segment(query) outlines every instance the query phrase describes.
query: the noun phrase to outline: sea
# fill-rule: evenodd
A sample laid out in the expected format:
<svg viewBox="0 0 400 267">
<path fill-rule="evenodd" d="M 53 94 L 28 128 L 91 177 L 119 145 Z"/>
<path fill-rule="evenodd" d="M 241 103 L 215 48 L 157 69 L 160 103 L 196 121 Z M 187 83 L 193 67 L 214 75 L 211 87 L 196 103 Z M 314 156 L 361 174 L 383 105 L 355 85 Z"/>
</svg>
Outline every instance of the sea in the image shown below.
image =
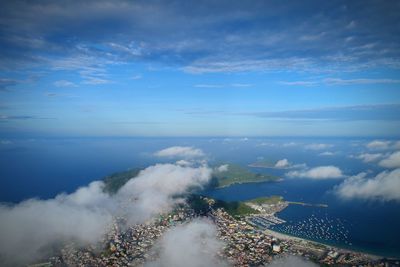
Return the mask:
<svg viewBox="0 0 400 267">
<path fill-rule="evenodd" d="M 345 178 L 325 179 L 291 178 L 287 174 L 292 169 L 256 168 L 247 166 L 257 161 L 275 162 L 285 158 L 293 165 L 302 165 L 308 168 L 320 166 L 337 166 L 347 177 L 365 171 L 371 177 L 385 170 L 375 162 L 364 162 L 357 156 L 363 153 L 390 153 L 390 147 L 371 151 L 367 144 L 377 138 L 284 137 L 248 137 L 154 138 L 32 138 L 0 139 L 0 203 L 18 203 L 29 198 L 50 199 L 62 192 L 71 193 L 78 188 L 112 173 L 138 167 L 144 168 L 157 163 L 171 162 L 171 159 L 161 159 L 154 156 L 154 152 L 172 146 L 190 146 L 203 149 L 209 164 L 236 163 L 255 172 L 277 175 L 281 181 L 233 185 L 225 188 L 206 190 L 202 193 L 218 199 L 233 201 L 241 201 L 263 196 L 280 195 L 289 201 L 316 204 L 326 204 L 326 207 L 291 205 L 278 214 L 286 223 L 271 227 L 275 231 L 335 246 L 388 257 L 400 258 L 400 201 L 342 199 L 336 192 L 336 188 Z"/>
</svg>

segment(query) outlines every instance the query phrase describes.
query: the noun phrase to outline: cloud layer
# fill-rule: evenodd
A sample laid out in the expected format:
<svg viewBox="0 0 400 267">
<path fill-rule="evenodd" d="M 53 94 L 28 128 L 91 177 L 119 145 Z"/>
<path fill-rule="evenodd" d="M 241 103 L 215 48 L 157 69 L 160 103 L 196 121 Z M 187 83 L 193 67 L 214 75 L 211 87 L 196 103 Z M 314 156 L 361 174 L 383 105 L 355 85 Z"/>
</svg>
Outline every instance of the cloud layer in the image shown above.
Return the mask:
<svg viewBox="0 0 400 267">
<path fill-rule="evenodd" d="M 286 168 L 290 166 L 291 165 L 289 161 L 285 158 L 285 159 L 278 160 L 275 164 L 274 167 L 277 168 Z"/>
<path fill-rule="evenodd" d="M 353 176 L 347 179 L 337 187 L 336 186 L 335 192 L 341 197 L 345 199 L 350 199 L 354 198 L 363 199 L 370 199 L 387 201 L 392 200 L 400 201 L 400 169 L 396 169 L 392 171 L 385 171 L 380 173 L 374 177 L 368 179 L 366 173 L 361 173 L 355 176 Z"/>
<path fill-rule="evenodd" d="M 286 174 L 289 177 L 303 178 L 320 179 L 324 179 L 339 178 L 343 177 L 343 173 L 342 172 L 338 167 L 334 166 L 321 166 L 317 167 L 314 167 L 314 168 L 296 171 L 291 171 Z"/>
<path fill-rule="evenodd" d="M 400 151 L 398 151 L 391 154 L 386 158 L 380 161 L 379 164 L 380 166 L 388 168 L 400 168 Z"/>
<path fill-rule="evenodd" d="M 359 159 L 360 159 L 366 163 L 373 162 L 378 160 L 384 156 L 382 153 L 362 153 L 355 157 Z"/>
<path fill-rule="evenodd" d="M 195 73 L 210 72 L 228 72 L 258 70 L 273 70 L 330 71 L 338 69 L 348 71 L 376 66 L 398 67 L 399 49 L 399 31 L 396 26 L 400 7 L 394 2 L 355 1 L 345 3 L 309 1 L 301 4 L 296 2 L 282 3 L 271 1 L 218 1 L 191 2 L 179 1 L 175 4 L 159 1 L 113 1 L 103 0 L 99 1 L 60 2 L 43 1 L 39 3 L 22 1 L 2 1 L 0 22 L 5 31 L 0 41 L 3 48 L 0 54 L 2 60 L 0 68 L 20 68 L 25 64 L 36 65 L 45 64 L 60 68 L 80 69 L 87 82 L 105 82 L 104 73 L 97 73 L 104 65 L 138 60 L 163 62 L 167 60 L 174 65 L 180 65 L 184 71 Z M 346 84 L 351 83 L 371 83 L 368 79 L 330 79 L 330 83 Z M 56 60 L 62 54 L 68 55 Z M 384 79 L 386 83 L 393 79 Z M 38 20 L 36 14 L 42 15 Z"/>
<path fill-rule="evenodd" d="M 159 257 L 156 261 L 147 263 L 144 267 L 168 267 L 172 266 L 177 267 L 222 267 L 229 265 L 218 257 L 217 253 L 223 249 L 223 243 L 217 239 L 217 232 L 214 224 L 207 220 L 195 220 L 187 224 L 175 227 L 168 231 L 156 245 L 155 250 Z"/>
<path fill-rule="evenodd" d="M 176 197 L 194 188 L 199 188 L 208 182 L 211 176 L 212 170 L 205 165 L 201 165 L 197 167 L 183 166 L 175 164 L 156 164 L 141 171 L 136 178 L 128 181 L 116 194 L 111 196 L 103 191 L 104 185 L 103 181 L 95 181 L 71 194 L 61 194 L 53 199 L 46 200 L 32 199 L 13 205 L 0 205 L 0 259 L 7 265 L 23 264 L 38 258 L 47 256 L 46 252 L 51 245 L 64 241 L 73 240 L 79 245 L 84 245 L 99 240 L 106 231 L 112 220 L 113 216 L 120 215 L 126 216 L 131 223 L 141 223 L 151 218 L 158 213 L 169 211 L 174 205 L 183 200 Z"/>
<path fill-rule="evenodd" d="M 379 150 L 388 149 L 391 142 L 389 141 L 379 140 L 375 140 L 370 142 L 365 146 L 370 149 L 375 149 Z M 396 114 L 398 114 L 397 112 Z"/>
<path fill-rule="evenodd" d="M 175 147 L 170 147 L 159 151 L 155 153 L 155 156 L 162 157 L 168 157 L 173 158 L 177 157 L 189 159 L 194 158 L 203 157 L 205 156 L 202 150 L 191 147 L 181 146 L 173 146 Z"/>
<path fill-rule="evenodd" d="M 347 121 L 355 120 L 356 121 L 371 120 L 396 121 L 400 120 L 399 113 L 400 115 L 400 105 L 396 104 L 383 104 L 381 105 L 362 105 L 352 106 L 332 107 L 298 110 L 271 111 L 250 113 L 246 113 L 246 115 L 252 115 L 258 117 L 269 119 L 281 119 L 304 120 L 324 120 Z M 375 145 L 372 142 L 371 148 Z"/>
</svg>

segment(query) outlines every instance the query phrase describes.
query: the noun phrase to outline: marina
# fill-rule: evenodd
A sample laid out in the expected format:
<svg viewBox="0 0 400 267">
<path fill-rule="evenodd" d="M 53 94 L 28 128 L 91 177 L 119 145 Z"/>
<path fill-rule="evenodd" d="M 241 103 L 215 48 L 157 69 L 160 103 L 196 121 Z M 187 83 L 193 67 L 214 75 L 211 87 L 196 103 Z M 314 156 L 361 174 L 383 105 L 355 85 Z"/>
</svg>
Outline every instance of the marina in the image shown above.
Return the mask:
<svg viewBox="0 0 400 267">
<path fill-rule="evenodd" d="M 246 218 L 246 220 L 249 224 L 253 226 L 261 229 L 264 230 L 278 224 L 282 224 L 286 222 L 286 221 L 274 216 L 275 215 L 260 215 L 256 216 L 250 216 Z"/>
</svg>

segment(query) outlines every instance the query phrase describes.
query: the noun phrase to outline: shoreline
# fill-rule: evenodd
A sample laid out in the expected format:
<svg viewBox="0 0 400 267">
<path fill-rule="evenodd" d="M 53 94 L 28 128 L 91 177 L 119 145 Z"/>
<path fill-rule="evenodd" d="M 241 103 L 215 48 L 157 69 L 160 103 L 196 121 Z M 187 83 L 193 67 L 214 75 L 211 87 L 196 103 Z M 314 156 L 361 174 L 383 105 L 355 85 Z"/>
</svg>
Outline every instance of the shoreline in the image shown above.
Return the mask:
<svg viewBox="0 0 400 267">
<path fill-rule="evenodd" d="M 399 258 L 392 257 L 388 257 L 381 255 L 373 254 L 357 250 L 347 249 L 349 248 L 343 248 L 338 246 L 330 245 L 324 243 L 295 236 L 294 236 L 276 231 L 269 229 L 265 229 L 264 232 L 278 239 L 293 241 L 302 242 L 306 242 L 311 243 L 315 245 L 323 246 L 330 249 L 333 249 L 348 253 L 361 254 L 368 258 L 375 260 L 382 259 L 384 258 L 389 259 L 398 260 Z"/>
<path fill-rule="evenodd" d="M 288 170 L 292 168 L 290 167 L 282 167 L 268 166 L 256 165 L 252 164 L 248 164 L 247 166 L 252 168 L 256 168 L 271 169 L 286 170 Z"/>
<path fill-rule="evenodd" d="M 272 182 L 280 182 L 284 180 L 283 178 L 279 178 L 275 180 L 253 181 L 236 182 L 231 184 L 220 186 L 218 186 L 211 189 L 221 189 L 236 185 L 249 184 L 257 183 Z"/>
</svg>

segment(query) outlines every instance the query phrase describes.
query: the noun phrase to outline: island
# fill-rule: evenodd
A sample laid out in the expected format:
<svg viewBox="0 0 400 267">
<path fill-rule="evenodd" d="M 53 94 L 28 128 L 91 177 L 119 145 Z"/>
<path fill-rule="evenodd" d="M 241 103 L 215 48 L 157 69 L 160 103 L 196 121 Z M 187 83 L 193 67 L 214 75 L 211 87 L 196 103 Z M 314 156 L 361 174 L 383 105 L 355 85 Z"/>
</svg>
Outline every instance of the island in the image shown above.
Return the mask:
<svg viewBox="0 0 400 267">
<path fill-rule="evenodd" d="M 114 194 L 127 182 L 131 179 L 137 176 L 141 170 L 140 168 L 134 168 L 130 169 L 126 170 L 128 171 L 123 171 L 114 173 L 103 178 L 104 186 L 103 190 L 108 193 L 110 194 Z"/>
<path fill-rule="evenodd" d="M 255 162 L 248 165 L 248 167 L 257 168 L 276 169 L 289 169 L 293 167 L 287 159 L 284 159 L 273 162 L 269 160 L 260 160 Z"/>
<path fill-rule="evenodd" d="M 275 168 L 275 162 L 273 162 L 269 160 L 259 160 L 255 162 L 248 165 L 249 167 L 258 168 Z"/>
<path fill-rule="evenodd" d="M 274 215 L 291 204 L 310 205 L 306 203 L 286 201 L 282 196 L 265 196 L 242 201 L 224 201 L 193 193 L 189 193 L 184 196 L 187 200 L 178 204 L 172 210 L 162 213 L 145 223 L 128 225 L 127 220 L 124 216 L 115 217 L 109 231 L 97 246 L 77 246 L 68 243 L 64 245 L 58 254 L 41 263 L 37 263 L 29 266 L 144 266 L 148 262 L 153 260 L 157 255 L 151 252 L 166 232 L 176 226 L 186 224 L 201 217 L 206 219 L 215 226 L 217 237 L 225 244 L 222 250 L 218 252 L 219 257 L 228 260 L 234 267 L 245 266 L 261 266 L 266 265 L 281 255 L 296 255 L 301 256 L 321 266 L 399 266 L 397 259 L 387 259 L 339 248 L 277 232 L 270 226 L 286 222 Z M 132 169 L 125 172 L 116 173 L 104 178 L 106 192 L 113 194 L 130 179 L 139 173 L 141 169 Z"/>
<path fill-rule="evenodd" d="M 280 179 L 279 177 L 267 174 L 256 173 L 252 172 L 245 168 L 239 165 L 235 164 L 224 164 L 227 166 L 227 170 L 221 171 L 214 171 L 213 176 L 211 183 L 214 187 L 218 188 L 225 187 L 236 184 L 249 183 L 265 182 L 274 181 L 279 181 Z"/>
<path fill-rule="evenodd" d="M 209 183 L 207 186 L 209 188 L 220 188 L 225 187 L 236 184 L 251 183 L 274 181 L 278 181 L 281 179 L 279 177 L 267 174 L 254 173 L 239 165 L 235 164 L 227 163 L 222 165 L 226 167 L 222 171 L 216 166 L 213 167 L 214 171 Z M 103 182 L 105 183 L 104 191 L 111 194 L 115 194 L 124 184 L 132 178 L 136 177 L 142 169 L 140 168 L 133 168 L 126 171 L 118 172 L 114 173 L 103 178 Z"/>
</svg>

